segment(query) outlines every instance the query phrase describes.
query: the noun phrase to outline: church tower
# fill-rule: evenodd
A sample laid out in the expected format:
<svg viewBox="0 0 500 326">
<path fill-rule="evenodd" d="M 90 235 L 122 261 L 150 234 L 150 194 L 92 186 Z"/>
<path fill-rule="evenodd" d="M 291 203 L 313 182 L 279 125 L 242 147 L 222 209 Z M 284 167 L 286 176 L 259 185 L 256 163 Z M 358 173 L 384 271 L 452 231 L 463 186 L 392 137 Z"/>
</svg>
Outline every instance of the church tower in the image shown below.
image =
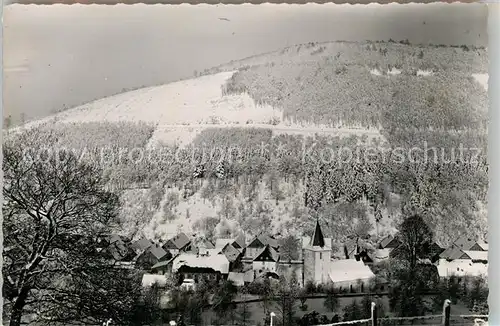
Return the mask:
<svg viewBox="0 0 500 326">
<path fill-rule="evenodd" d="M 304 285 L 308 282 L 312 281 L 316 284 L 325 283 L 329 282 L 329 271 L 331 259 L 331 244 L 325 242 L 325 239 L 318 220 L 317 219 L 315 230 L 309 244 L 303 249 L 304 261 Z"/>
</svg>

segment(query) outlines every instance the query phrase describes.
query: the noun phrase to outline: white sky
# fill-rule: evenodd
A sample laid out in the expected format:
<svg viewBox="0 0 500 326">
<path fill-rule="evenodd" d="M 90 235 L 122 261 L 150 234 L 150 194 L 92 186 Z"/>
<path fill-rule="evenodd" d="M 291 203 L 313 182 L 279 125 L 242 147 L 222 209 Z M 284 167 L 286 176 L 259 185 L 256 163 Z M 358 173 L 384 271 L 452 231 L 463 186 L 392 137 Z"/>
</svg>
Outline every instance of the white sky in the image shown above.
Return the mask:
<svg viewBox="0 0 500 326">
<path fill-rule="evenodd" d="M 194 70 L 201 70 L 226 62 L 300 43 L 315 41 L 349 40 L 349 41 L 403 39 L 418 43 L 466 44 L 487 45 L 487 7 L 480 4 L 441 4 L 344 5 L 326 4 L 289 5 L 285 4 L 241 5 L 121 5 L 111 6 L 89 5 L 60 5 L 42 6 L 14 4 L 4 7 L 4 117 L 10 114 L 17 120 L 23 112 L 28 119 L 42 117 L 65 105 L 69 107 L 115 93 L 125 88 L 169 82 L 190 76 Z M 231 21 L 220 20 L 221 16 Z"/>
</svg>

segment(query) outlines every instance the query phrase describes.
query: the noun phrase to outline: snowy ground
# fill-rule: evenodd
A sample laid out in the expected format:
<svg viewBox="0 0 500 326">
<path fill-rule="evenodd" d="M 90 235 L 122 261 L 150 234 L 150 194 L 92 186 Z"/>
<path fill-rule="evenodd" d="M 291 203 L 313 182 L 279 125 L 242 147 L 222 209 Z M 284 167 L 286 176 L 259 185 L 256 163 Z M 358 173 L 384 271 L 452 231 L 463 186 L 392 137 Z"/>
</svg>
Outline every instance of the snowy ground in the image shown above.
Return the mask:
<svg viewBox="0 0 500 326">
<path fill-rule="evenodd" d="M 158 143 L 185 145 L 191 142 L 202 129 L 210 127 L 226 127 L 263 128 L 272 129 L 275 134 L 300 134 L 304 135 L 329 134 L 336 136 L 349 136 L 355 134 L 365 134 L 371 137 L 382 137 L 377 129 L 368 130 L 360 128 L 333 128 L 329 126 L 313 125 L 302 125 L 284 119 L 282 110 L 268 105 L 257 105 L 253 99 L 246 93 L 223 96 L 221 88 L 224 84 L 235 72 L 231 71 L 181 81 L 159 86 L 141 89 L 105 98 L 59 113 L 54 116 L 28 123 L 24 128 L 32 127 L 49 121 L 64 122 L 82 122 L 105 121 L 113 122 L 126 121 L 141 121 L 156 124 L 156 129 L 148 145 L 153 146 Z"/>
</svg>

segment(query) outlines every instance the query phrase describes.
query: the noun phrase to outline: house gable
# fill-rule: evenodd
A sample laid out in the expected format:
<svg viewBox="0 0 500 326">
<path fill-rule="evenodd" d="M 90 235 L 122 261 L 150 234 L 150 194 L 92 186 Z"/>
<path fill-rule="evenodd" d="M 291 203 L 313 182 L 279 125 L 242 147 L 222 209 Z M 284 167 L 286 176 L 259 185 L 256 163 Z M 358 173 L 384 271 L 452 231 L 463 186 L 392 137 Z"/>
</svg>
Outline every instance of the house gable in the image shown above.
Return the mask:
<svg viewBox="0 0 500 326">
<path fill-rule="evenodd" d="M 386 248 L 390 248 L 392 249 L 397 248 L 400 244 L 399 240 L 396 239 L 398 238 L 394 238 L 384 247 Z"/>
<path fill-rule="evenodd" d="M 139 252 L 143 251 L 149 248 L 152 244 L 149 240 L 145 238 L 142 238 L 136 241 L 131 244 L 131 247 L 134 251 Z"/>
<path fill-rule="evenodd" d="M 235 248 L 234 247 L 232 244 L 226 244 L 226 246 L 222 249 L 222 253 L 226 256 L 229 261 L 229 262 L 233 262 L 237 260 L 241 254 L 240 251 Z"/>
<path fill-rule="evenodd" d="M 259 238 L 255 238 L 248 246 L 250 248 L 261 248 L 265 247 L 265 245 Z"/>
<path fill-rule="evenodd" d="M 244 248 L 246 243 L 245 238 L 241 233 L 234 241 L 233 244 L 234 247 L 238 249 L 242 249 Z"/>
<path fill-rule="evenodd" d="M 162 247 L 163 249 L 167 251 L 170 250 L 174 249 L 178 249 L 174 243 L 173 244 L 172 240 L 167 240 L 167 241 Z"/>
<path fill-rule="evenodd" d="M 465 253 L 464 253 L 457 259 L 466 260 L 471 259 L 471 257 Z"/>
<path fill-rule="evenodd" d="M 377 247 L 379 248 L 377 249 L 383 249 L 387 248 L 387 245 L 395 238 L 391 235 L 388 235 L 380 241 Z"/>
<path fill-rule="evenodd" d="M 484 249 L 477 243 L 475 243 L 467 250 L 472 251 L 484 251 Z"/>
<path fill-rule="evenodd" d="M 255 261 L 266 262 L 277 262 L 278 258 L 276 253 L 272 251 L 271 247 L 268 244 L 256 257 L 254 260 Z"/>
</svg>

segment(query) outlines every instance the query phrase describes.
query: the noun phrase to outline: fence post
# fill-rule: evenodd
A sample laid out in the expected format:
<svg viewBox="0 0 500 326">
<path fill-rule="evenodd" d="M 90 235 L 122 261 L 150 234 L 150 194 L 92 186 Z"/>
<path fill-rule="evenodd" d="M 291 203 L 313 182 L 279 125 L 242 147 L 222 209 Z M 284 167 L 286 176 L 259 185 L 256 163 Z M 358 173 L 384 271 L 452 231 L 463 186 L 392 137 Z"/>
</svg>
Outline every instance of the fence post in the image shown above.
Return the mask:
<svg viewBox="0 0 500 326">
<path fill-rule="evenodd" d="M 450 326 L 450 319 L 451 305 L 451 301 L 448 299 L 447 298 L 444 302 L 443 307 L 443 314 L 442 325 L 445 326 Z"/>
<path fill-rule="evenodd" d="M 378 319 L 376 303 L 374 302 L 372 302 L 371 305 L 371 312 L 372 326 L 378 326 Z"/>
</svg>

